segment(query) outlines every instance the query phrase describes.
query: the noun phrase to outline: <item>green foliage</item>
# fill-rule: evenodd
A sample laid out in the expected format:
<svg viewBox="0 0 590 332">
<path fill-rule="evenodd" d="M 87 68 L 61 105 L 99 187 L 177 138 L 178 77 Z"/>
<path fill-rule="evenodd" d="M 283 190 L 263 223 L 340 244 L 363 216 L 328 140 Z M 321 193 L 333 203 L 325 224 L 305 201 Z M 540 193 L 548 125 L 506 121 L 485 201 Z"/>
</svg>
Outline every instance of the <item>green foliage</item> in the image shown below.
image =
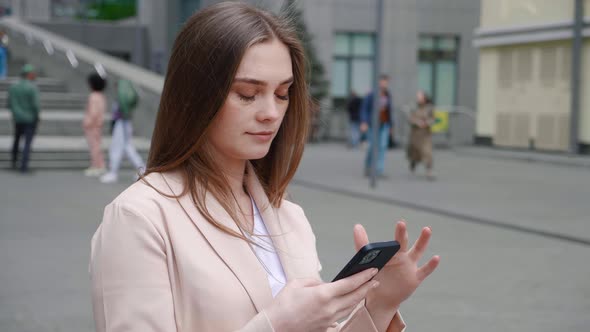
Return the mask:
<svg viewBox="0 0 590 332">
<path fill-rule="evenodd" d="M 85 13 L 80 17 L 92 20 L 106 20 L 110 21 L 123 19 L 135 16 L 137 11 L 136 0 L 95 0 L 88 4 L 85 9 Z"/>
<path fill-rule="evenodd" d="M 310 87 L 311 94 L 315 100 L 320 101 L 328 94 L 328 81 L 324 79 L 325 70 L 322 64 L 319 60 L 316 55 L 315 49 L 312 42 L 313 38 L 307 30 L 303 17 L 302 11 L 298 8 L 295 0 L 286 0 L 283 5 L 282 12 L 285 15 L 290 18 L 296 27 L 299 35 L 304 47 L 308 65 L 307 80 Z"/>
</svg>

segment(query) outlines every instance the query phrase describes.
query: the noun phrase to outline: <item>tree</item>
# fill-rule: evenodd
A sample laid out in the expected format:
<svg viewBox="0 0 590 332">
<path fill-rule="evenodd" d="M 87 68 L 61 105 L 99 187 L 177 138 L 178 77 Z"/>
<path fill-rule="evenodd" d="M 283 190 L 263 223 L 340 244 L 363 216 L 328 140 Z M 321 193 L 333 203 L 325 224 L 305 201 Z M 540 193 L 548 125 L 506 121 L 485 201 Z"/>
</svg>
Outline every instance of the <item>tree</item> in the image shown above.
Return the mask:
<svg viewBox="0 0 590 332">
<path fill-rule="evenodd" d="M 282 11 L 293 23 L 297 30 L 299 37 L 303 44 L 306 58 L 309 68 L 307 72 L 306 78 L 310 88 L 310 92 L 317 106 L 313 111 L 312 126 L 310 136 L 311 141 L 317 140 L 320 122 L 319 115 L 319 104 L 328 94 L 328 81 L 324 79 L 324 67 L 317 57 L 315 52 L 315 48 L 312 42 L 313 38 L 307 30 L 303 17 L 302 11 L 298 8 L 296 0 L 285 0 Z"/>
</svg>

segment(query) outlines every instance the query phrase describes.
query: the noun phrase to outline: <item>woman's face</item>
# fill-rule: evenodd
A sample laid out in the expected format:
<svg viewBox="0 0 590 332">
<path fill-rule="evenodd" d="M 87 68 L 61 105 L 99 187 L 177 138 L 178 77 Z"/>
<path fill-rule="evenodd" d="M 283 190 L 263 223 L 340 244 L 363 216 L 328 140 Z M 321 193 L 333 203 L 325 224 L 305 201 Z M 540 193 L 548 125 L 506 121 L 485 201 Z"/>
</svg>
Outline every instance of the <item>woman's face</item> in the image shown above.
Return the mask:
<svg viewBox="0 0 590 332">
<path fill-rule="evenodd" d="M 212 124 L 209 133 L 209 139 L 215 150 L 224 161 L 241 160 L 253 160 L 262 158 L 268 153 L 270 146 L 278 131 L 289 104 L 289 89 L 293 81 L 292 64 L 289 49 L 281 42 L 275 39 L 271 41 L 253 45 L 246 52 L 239 66 L 228 96 Z"/>
<path fill-rule="evenodd" d="M 416 96 L 417 100 L 417 101 L 419 104 L 423 104 L 425 101 L 425 96 L 423 92 L 421 91 L 419 91 Z"/>
</svg>

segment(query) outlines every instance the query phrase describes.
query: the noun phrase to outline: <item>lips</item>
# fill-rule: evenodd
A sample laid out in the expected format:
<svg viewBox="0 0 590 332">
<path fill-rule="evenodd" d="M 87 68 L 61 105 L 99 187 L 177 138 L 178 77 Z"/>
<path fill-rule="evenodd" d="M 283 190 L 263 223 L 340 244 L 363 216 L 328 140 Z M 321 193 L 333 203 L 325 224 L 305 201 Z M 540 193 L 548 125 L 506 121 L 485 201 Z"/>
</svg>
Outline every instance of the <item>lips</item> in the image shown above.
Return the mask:
<svg viewBox="0 0 590 332">
<path fill-rule="evenodd" d="M 261 131 L 257 132 L 247 132 L 247 134 L 262 142 L 266 142 L 272 139 L 274 132 L 272 131 Z"/>
<path fill-rule="evenodd" d="M 271 135 L 274 133 L 271 131 L 261 131 L 259 132 L 248 132 L 248 134 L 255 135 Z"/>
</svg>

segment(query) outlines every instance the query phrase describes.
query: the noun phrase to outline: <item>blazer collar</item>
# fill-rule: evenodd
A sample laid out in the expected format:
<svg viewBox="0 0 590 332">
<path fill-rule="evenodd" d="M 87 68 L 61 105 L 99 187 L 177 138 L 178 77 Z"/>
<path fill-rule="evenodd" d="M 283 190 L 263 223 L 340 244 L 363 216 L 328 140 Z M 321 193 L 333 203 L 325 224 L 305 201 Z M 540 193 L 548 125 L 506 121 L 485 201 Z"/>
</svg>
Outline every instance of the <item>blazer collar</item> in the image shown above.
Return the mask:
<svg viewBox="0 0 590 332">
<path fill-rule="evenodd" d="M 184 194 L 178 201 L 188 217 L 202 234 L 212 248 L 219 256 L 240 282 L 248 294 L 258 313 L 271 303 L 273 299 L 266 272 L 248 243 L 223 232 L 205 220 L 192 201 L 190 194 Z M 285 236 L 276 211 L 271 205 L 265 192 L 254 171 L 252 165 L 248 162 L 245 182 L 247 190 L 255 202 L 276 249 L 288 281 L 295 276 L 289 254 L 289 236 Z M 237 232 L 241 232 L 235 222 L 213 195 L 207 193 L 205 202 L 209 212 L 216 221 Z M 174 195 L 180 194 L 183 190 L 184 183 L 179 171 L 162 174 L 165 182 Z"/>
<path fill-rule="evenodd" d="M 260 214 L 268 231 L 280 260 L 287 279 L 291 280 L 295 278 L 296 274 L 294 270 L 295 267 L 292 255 L 294 247 L 290 242 L 289 229 L 282 224 L 276 209 L 271 204 L 258 178 L 255 173 L 253 166 L 248 162 L 247 166 L 246 187 L 249 193 L 258 207 Z"/>
</svg>

